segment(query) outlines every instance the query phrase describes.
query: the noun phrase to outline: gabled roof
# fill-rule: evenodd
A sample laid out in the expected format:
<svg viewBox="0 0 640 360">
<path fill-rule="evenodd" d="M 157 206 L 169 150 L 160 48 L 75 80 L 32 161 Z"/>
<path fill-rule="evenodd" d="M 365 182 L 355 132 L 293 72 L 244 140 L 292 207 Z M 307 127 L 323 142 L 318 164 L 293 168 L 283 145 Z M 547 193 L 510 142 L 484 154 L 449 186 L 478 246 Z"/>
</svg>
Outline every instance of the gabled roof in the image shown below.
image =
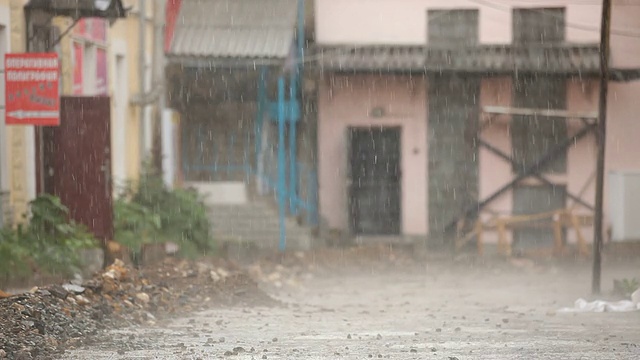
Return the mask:
<svg viewBox="0 0 640 360">
<path fill-rule="evenodd" d="M 184 61 L 246 60 L 257 59 L 284 60 L 290 52 L 295 33 L 297 6 L 296 0 L 182 0 L 177 2 L 174 24 L 168 24 L 167 41 L 165 49 L 170 61 Z M 168 19 L 173 15 L 168 13 Z"/>
</svg>

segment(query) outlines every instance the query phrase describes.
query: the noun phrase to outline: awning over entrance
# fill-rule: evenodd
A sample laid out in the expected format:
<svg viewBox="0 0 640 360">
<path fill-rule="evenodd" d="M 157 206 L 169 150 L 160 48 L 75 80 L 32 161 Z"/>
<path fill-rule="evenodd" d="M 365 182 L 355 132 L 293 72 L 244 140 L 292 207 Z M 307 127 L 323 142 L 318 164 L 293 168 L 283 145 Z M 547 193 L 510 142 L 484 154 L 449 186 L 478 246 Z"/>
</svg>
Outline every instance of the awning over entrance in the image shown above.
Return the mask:
<svg viewBox="0 0 640 360">
<path fill-rule="evenodd" d="M 297 0 L 170 0 L 167 13 L 167 28 L 165 49 L 169 62 L 195 66 L 227 65 L 236 66 L 262 64 L 280 64 L 291 54 L 295 31 L 297 8 Z"/>
<path fill-rule="evenodd" d="M 323 46 L 316 49 L 316 55 L 320 60 L 320 65 L 323 70 L 342 72 L 377 72 L 382 71 L 401 72 L 438 73 L 455 72 L 488 75 L 523 73 L 541 73 L 563 75 L 599 76 L 599 44 L 585 44 L 573 45 L 549 46 L 544 45 L 522 47 L 506 45 L 482 45 L 469 47 L 447 48 L 420 46 L 379 45 L 373 46 Z M 610 78 L 615 81 L 626 81 L 640 78 L 640 69 L 611 69 Z"/>
<path fill-rule="evenodd" d="M 49 14 L 57 16 L 67 16 L 76 19 L 88 17 L 110 18 L 108 19 L 122 18 L 126 16 L 126 9 L 124 8 L 121 0 L 30 0 L 24 7 L 28 10 L 40 10 Z"/>
</svg>

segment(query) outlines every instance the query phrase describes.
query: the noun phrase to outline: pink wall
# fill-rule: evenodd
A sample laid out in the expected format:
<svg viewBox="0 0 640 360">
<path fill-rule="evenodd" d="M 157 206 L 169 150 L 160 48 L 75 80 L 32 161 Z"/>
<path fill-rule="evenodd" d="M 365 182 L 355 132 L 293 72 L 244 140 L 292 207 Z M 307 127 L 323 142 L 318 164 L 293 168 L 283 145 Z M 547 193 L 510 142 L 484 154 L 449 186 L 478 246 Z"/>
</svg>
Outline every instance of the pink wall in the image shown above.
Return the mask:
<svg viewBox="0 0 640 360">
<path fill-rule="evenodd" d="M 592 175 L 595 168 L 595 144 L 593 135 L 587 135 L 569 149 L 567 165 L 567 174 L 561 175 L 556 174 L 545 176 L 555 183 L 565 185 L 570 193 L 578 194 L 586 187 L 583 197 L 587 203 L 593 203 L 594 196 Z M 483 148 L 480 152 L 480 198 L 486 198 L 507 183 L 514 177 L 510 164 Z M 583 82 L 577 79 L 569 80 L 567 88 L 567 110 L 572 111 L 595 111 L 597 106 L 598 89 L 593 82 Z M 512 86 L 510 77 L 484 79 L 481 96 L 481 106 L 489 105 L 510 106 L 511 102 Z M 511 154 L 511 136 L 509 130 L 510 117 L 506 116 L 494 117 L 494 123 L 482 133 L 482 138 L 507 154 Z M 489 205 L 487 211 L 483 212 L 482 218 L 488 220 L 491 216 L 490 211 L 506 215 L 511 214 L 513 205 L 512 192 L 508 191 Z M 571 136 L 580 130 L 581 126 L 580 120 L 576 119 L 568 122 L 568 135 Z M 497 242 L 497 234 L 490 234 L 486 237 L 485 242 Z M 526 184 L 540 184 L 538 180 L 529 177 L 522 182 Z M 580 213 L 585 211 L 583 206 L 578 205 L 576 211 Z M 569 232 L 569 241 L 573 241 L 574 234 Z M 573 200 L 567 199 L 567 205 L 573 205 Z M 584 229 L 585 235 L 589 235 L 588 229 Z"/>
<path fill-rule="evenodd" d="M 614 83 L 609 85 L 606 158 L 608 171 L 621 170 L 640 170 L 640 81 L 636 81 L 629 83 Z"/>
<path fill-rule="evenodd" d="M 425 81 L 417 78 L 361 75 L 325 77 L 321 85 L 319 104 L 319 132 L 320 202 L 321 212 L 333 227 L 347 228 L 345 167 L 346 163 L 346 127 L 354 126 L 401 125 L 403 146 L 403 232 L 407 234 L 427 234 L 427 125 Z M 322 44 L 425 44 L 427 36 L 426 14 L 428 9 L 472 8 L 480 10 L 480 42 L 488 44 L 507 44 L 511 42 L 512 9 L 516 7 L 566 6 L 567 43 L 598 43 L 601 8 L 597 1 L 580 3 L 573 0 L 536 0 L 489 1 L 490 7 L 471 0 L 316 0 L 316 40 Z M 638 134 L 640 133 L 640 81 L 628 84 L 614 84 L 610 85 L 607 144 L 607 170 L 640 169 Z M 640 67 L 640 8 L 636 0 L 615 0 L 612 15 L 612 67 Z M 591 133 L 569 149 L 567 174 L 547 177 L 552 181 L 566 185 L 570 193 L 579 194 L 590 204 L 594 200 L 595 138 Z M 482 148 L 480 152 L 480 197 L 485 198 L 509 181 L 513 175 L 509 164 Z M 574 79 L 569 82 L 567 93 L 567 109 L 571 111 L 597 111 L 598 83 Z M 511 77 L 485 79 L 482 83 L 481 105 L 511 105 Z M 508 119 L 500 117 L 489 131 L 483 132 L 483 138 L 506 153 L 511 153 Z M 490 205 L 490 210 L 510 215 L 512 208 L 512 194 L 508 192 Z M 374 106 L 386 106 L 390 116 L 383 119 L 369 119 L 368 110 Z M 572 119 L 569 123 L 569 136 L 580 130 L 581 122 Z M 592 239 L 592 232 L 585 228 L 583 232 L 588 239 Z M 574 241 L 576 235 L 569 231 L 569 241 Z M 583 207 L 578 206 L 576 211 L 588 213 Z"/>
<path fill-rule="evenodd" d="M 613 0 L 612 15 L 611 46 L 611 65 L 615 67 L 636 67 L 640 66 L 640 3 L 636 0 Z"/>
<path fill-rule="evenodd" d="M 516 7 L 522 8 L 533 7 L 554 7 L 565 6 L 567 23 L 574 25 L 567 28 L 566 41 L 578 43 L 594 43 L 599 41 L 599 23 L 601 8 L 598 1 L 580 3 L 574 0 L 539 0 L 533 1 L 519 0 L 501 1 L 491 0 L 487 1 L 491 6 L 484 5 L 479 2 L 470 0 L 316 0 L 316 39 L 319 44 L 425 44 L 427 37 L 426 13 L 428 9 L 480 9 L 480 42 L 490 44 L 507 44 L 511 42 L 512 32 L 512 9 Z"/>
<path fill-rule="evenodd" d="M 387 75 L 327 75 L 321 80 L 319 98 L 319 120 L 318 124 L 320 212 L 332 228 L 348 229 L 347 198 L 347 128 L 353 126 L 402 126 L 402 233 L 408 235 L 422 235 L 427 233 L 428 204 L 427 199 L 427 115 L 426 82 L 423 78 Z M 637 98 L 640 93 L 640 82 L 629 84 L 612 84 L 610 92 L 607 155 L 607 171 L 618 170 L 640 169 L 637 136 L 640 132 L 640 103 Z M 581 194 L 585 201 L 593 205 L 595 191 L 594 182 L 596 144 L 594 134 L 589 134 L 570 148 L 568 155 L 567 174 L 546 176 L 553 182 L 565 185 L 572 194 Z M 513 178 L 511 166 L 505 161 L 481 147 L 479 158 L 480 164 L 480 199 L 486 198 Z M 567 91 L 567 107 L 568 111 L 591 112 L 597 111 L 598 87 L 595 81 L 582 81 L 578 78 L 569 80 Z M 481 106 L 510 106 L 512 97 L 511 77 L 483 79 L 481 91 Z M 511 155 L 511 139 L 509 131 L 509 117 L 495 117 L 493 124 L 482 133 L 482 139 Z M 490 213 L 512 214 L 512 193 L 508 191 L 489 205 L 483 219 L 491 218 Z M 379 119 L 369 117 L 369 109 L 379 106 L 386 109 L 388 116 Z M 569 137 L 581 129 L 582 123 L 577 119 L 569 121 Z M 576 213 L 589 214 L 590 210 L 576 204 Z M 496 234 L 487 234 L 485 241 L 491 243 L 497 240 Z M 585 227 L 582 232 L 587 239 L 592 239 L 592 231 Z M 568 242 L 575 242 L 575 233 L 568 231 Z M 523 183 L 538 184 L 536 179 L 526 179 Z M 568 206 L 573 206 L 574 200 L 567 199 Z"/>
<path fill-rule="evenodd" d="M 619 170 L 640 170 L 638 134 L 640 133 L 640 82 L 626 83 L 611 83 L 608 104 L 608 117 L 606 166 L 607 172 Z M 568 156 L 568 166 L 566 175 L 547 176 L 551 181 L 566 185 L 569 192 L 577 195 L 582 193 L 582 198 L 590 204 L 594 204 L 596 146 L 595 135 L 589 134 L 570 148 Z M 480 153 L 480 197 L 485 198 L 512 179 L 511 168 L 507 163 L 483 148 Z M 569 80 L 567 92 L 567 107 L 569 111 L 597 111 L 599 89 L 596 81 L 582 81 L 578 79 Z M 483 79 L 481 105 L 509 105 L 511 98 L 511 79 L 506 78 Z M 496 118 L 495 124 L 482 134 L 483 139 L 509 154 L 511 145 L 507 117 Z M 507 192 L 487 208 L 493 211 L 506 214 L 511 213 L 512 201 L 511 192 Z M 571 120 L 569 124 L 569 137 L 581 129 L 580 120 Z M 608 226 L 607 182 L 605 177 L 605 221 Z M 576 214 L 590 214 L 589 210 L 580 205 L 576 205 Z M 583 228 L 583 234 L 590 241 L 594 233 L 588 228 Z M 568 231 L 568 242 L 575 242 L 576 238 L 574 231 Z M 486 237 L 487 242 L 496 242 L 498 237 L 494 234 Z M 527 179 L 526 183 L 536 183 L 535 179 Z M 568 205 L 572 206 L 575 201 L 568 199 Z M 483 218 L 488 219 L 491 215 L 484 213 Z"/>
<path fill-rule="evenodd" d="M 403 76 L 393 76 L 361 75 L 345 76 L 336 75 L 323 77 L 319 92 L 318 146 L 320 214 L 332 228 L 348 229 L 347 198 L 347 127 L 401 126 L 402 206 L 402 233 L 406 235 L 418 235 L 427 233 L 427 132 L 425 83 L 422 78 Z M 388 115 L 381 118 L 370 118 L 369 111 L 374 107 L 383 107 Z"/>
</svg>

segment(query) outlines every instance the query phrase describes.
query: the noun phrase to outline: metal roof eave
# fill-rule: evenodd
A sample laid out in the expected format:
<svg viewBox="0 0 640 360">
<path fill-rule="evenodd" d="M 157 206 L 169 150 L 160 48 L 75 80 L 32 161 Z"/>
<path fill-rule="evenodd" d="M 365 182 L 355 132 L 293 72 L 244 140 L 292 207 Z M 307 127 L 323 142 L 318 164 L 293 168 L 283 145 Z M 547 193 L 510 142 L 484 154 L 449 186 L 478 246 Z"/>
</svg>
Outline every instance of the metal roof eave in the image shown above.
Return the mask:
<svg viewBox="0 0 640 360">
<path fill-rule="evenodd" d="M 636 81 L 640 80 L 640 67 L 635 69 L 610 69 L 610 73 L 609 75 L 610 81 L 617 82 L 627 82 Z"/>
<path fill-rule="evenodd" d="M 421 74 L 426 76 L 430 75 L 447 74 L 454 74 L 474 76 L 485 76 L 489 77 L 502 76 L 511 76 L 515 74 L 542 74 L 571 77 L 598 78 L 600 74 L 599 70 L 590 69 L 580 70 L 556 70 L 534 69 L 472 69 L 450 68 L 410 68 L 394 67 L 386 68 L 354 67 L 324 66 L 321 65 L 313 67 L 324 73 L 349 74 Z M 611 82 L 628 82 L 640 80 L 640 69 L 623 69 L 611 68 L 609 76 Z"/>
<path fill-rule="evenodd" d="M 257 68 L 262 66 L 271 67 L 283 67 L 285 63 L 286 58 L 274 58 L 232 57 L 217 57 L 195 56 L 176 55 L 166 54 L 167 63 L 181 65 L 185 67 L 210 68 L 236 68 L 240 69 L 253 68 L 257 69 Z"/>
<path fill-rule="evenodd" d="M 583 71 L 575 70 L 555 70 L 533 69 L 483 69 L 461 68 L 439 68 L 433 67 L 413 68 L 393 67 L 383 68 L 361 67 L 317 66 L 322 72 L 345 73 L 374 73 L 378 74 L 391 73 L 407 73 L 431 75 L 444 74 L 459 74 L 483 76 L 504 76 L 516 74 L 542 74 L 540 73 L 562 76 L 574 76 L 595 77 L 599 76 L 599 72 L 588 70 Z M 619 78 L 621 76 L 614 76 L 612 72 L 612 80 Z"/>
</svg>

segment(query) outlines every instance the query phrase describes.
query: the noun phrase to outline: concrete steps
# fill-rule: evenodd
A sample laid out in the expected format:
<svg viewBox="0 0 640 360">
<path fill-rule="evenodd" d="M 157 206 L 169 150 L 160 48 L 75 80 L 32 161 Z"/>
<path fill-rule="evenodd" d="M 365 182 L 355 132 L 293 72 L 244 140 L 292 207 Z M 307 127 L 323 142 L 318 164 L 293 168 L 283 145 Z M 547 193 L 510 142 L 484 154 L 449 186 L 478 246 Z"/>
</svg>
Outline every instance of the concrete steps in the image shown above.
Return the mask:
<svg viewBox="0 0 640 360">
<path fill-rule="evenodd" d="M 257 252 L 274 251 L 278 249 L 280 231 L 277 211 L 261 200 L 255 200 L 245 204 L 209 204 L 209 211 L 212 224 L 214 238 L 221 244 L 228 256 L 235 257 L 243 257 L 241 252 Z M 313 240 L 310 230 L 297 224 L 295 220 L 286 218 L 286 240 L 287 250 L 307 250 L 312 247 Z"/>
</svg>

